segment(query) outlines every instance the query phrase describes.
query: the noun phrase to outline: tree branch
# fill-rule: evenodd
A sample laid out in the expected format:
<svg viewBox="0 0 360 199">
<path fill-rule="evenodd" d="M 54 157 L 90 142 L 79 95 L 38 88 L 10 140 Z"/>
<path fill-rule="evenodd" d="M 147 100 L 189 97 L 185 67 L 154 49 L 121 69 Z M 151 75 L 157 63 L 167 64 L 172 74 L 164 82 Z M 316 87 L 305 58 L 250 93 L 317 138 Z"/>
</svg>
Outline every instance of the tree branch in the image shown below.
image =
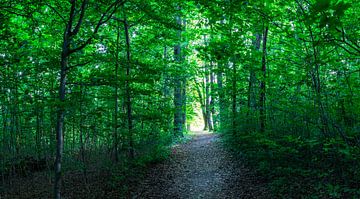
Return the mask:
<svg viewBox="0 0 360 199">
<path fill-rule="evenodd" d="M 66 68 L 66 70 L 70 70 L 76 67 L 79 67 L 84 66 L 92 62 L 93 61 L 87 61 L 87 62 L 74 65 L 72 65 Z"/>
<path fill-rule="evenodd" d="M 69 50 L 69 54 L 71 54 L 81 50 L 91 43 L 92 40 L 97 33 L 101 25 L 102 25 L 111 19 L 111 18 L 116 11 L 118 7 L 126 2 L 126 0 L 117 0 L 112 4 L 107 8 L 107 9 L 102 15 L 99 20 L 91 36 L 83 43 L 79 45 L 79 47 L 72 49 Z M 109 15 L 108 13 L 111 11 L 111 12 Z M 113 9 L 112 11 L 110 10 Z M 108 15 L 107 17 L 105 16 Z"/>
<path fill-rule="evenodd" d="M 61 18 L 64 23 L 66 23 L 66 20 L 54 7 L 47 3 L 44 4 L 49 7 L 51 9 Z"/>
<path fill-rule="evenodd" d="M 81 11 L 79 19 L 77 24 L 73 31 L 71 31 L 71 35 L 76 35 L 79 31 L 85 14 L 86 8 L 86 7 L 88 0 L 83 0 L 81 7 Z"/>
</svg>

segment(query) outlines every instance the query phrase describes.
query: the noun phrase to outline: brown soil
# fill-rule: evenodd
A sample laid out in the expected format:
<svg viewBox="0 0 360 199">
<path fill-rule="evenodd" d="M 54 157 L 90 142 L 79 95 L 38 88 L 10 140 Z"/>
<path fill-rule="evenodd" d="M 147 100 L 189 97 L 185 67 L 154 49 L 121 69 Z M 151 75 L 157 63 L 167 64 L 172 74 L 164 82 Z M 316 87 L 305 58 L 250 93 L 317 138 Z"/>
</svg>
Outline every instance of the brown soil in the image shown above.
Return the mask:
<svg viewBox="0 0 360 199">
<path fill-rule="evenodd" d="M 172 152 L 172 159 L 156 166 L 149 171 L 144 181 L 139 184 L 136 190 L 132 194 L 132 198 L 184 198 L 195 199 L 202 198 L 206 199 L 233 198 L 269 198 L 263 182 L 241 162 L 228 151 L 224 148 L 217 135 L 199 131 L 193 140 L 186 144 L 175 147 Z"/>
</svg>

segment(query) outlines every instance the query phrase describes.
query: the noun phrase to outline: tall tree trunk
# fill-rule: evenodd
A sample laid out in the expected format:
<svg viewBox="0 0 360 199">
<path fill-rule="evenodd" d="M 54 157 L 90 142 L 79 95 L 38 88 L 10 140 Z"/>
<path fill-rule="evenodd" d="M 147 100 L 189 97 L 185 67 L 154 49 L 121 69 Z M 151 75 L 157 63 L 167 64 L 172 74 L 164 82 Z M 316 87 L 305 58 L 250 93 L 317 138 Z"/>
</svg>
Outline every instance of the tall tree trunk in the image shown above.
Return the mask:
<svg viewBox="0 0 360 199">
<path fill-rule="evenodd" d="M 118 119 L 119 105 L 118 84 L 119 86 L 118 82 L 119 62 L 119 55 L 120 47 L 119 49 L 120 35 L 120 26 L 118 23 L 117 32 L 116 46 L 115 65 L 115 80 L 114 84 L 115 88 L 114 95 L 114 111 L 113 134 L 113 147 L 112 154 L 113 152 L 115 162 L 118 162 L 118 146 L 119 142 L 118 133 Z"/>
<path fill-rule="evenodd" d="M 233 66 L 232 89 L 232 134 L 235 135 L 236 133 L 237 123 L 236 125 L 237 117 L 237 73 L 236 58 L 234 58 L 233 62 Z"/>
<path fill-rule="evenodd" d="M 213 129 L 211 114 L 210 102 L 211 98 L 210 93 L 210 81 L 209 76 L 210 74 L 208 64 L 209 66 L 208 61 L 210 64 L 210 60 L 208 56 L 204 59 L 209 59 L 204 61 L 204 85 L 205 91 L 204 95 L 205 105 L 205 118 L 204 116 L 205 122 L 205 126 L 204 130 L 207 130 L 212 131 Z M 207 35 L 204 35 L 204 43 L 206 47 L 207 49 L 209 44 L 208 42 Z M 204 26 L 207 28 L 208 26 L 209 25 Z M 209 56 L 211 55 L 206 55 Z"/>
<path fill-rule="evenodd" d="M 168 61 L 167 57 L 168 51 L 167 46 L 164 46 L 164 54 L 163 52 L 164 59 L 163 57 L 165 69 L 166 72 L 163 73 L 164 83 L 163 91 L 163 95 L 166 97 L 169 97 L 170 96 L 169 85 L 170 84 L 169 80 L 168 71 L 167 73 L 168 69 L 168 66 L 167 61 Z"/>
<path fill-rule="evenodd" d="M 206 108 L 203 89 L 200 89 L 203 88 L 205 85 L 204 85 L 204 81 L 203 84 L 204 86 L 202 88 L 199 83 L 197 82 L 195 82 L 196 91 L 197 91 L 199 99 L 200 105 L 200 106 L 202 113 L 204 123 L 204 127 L 203 130 L 207 130 L 208 128 L 208 121 L 206 112 Z"/>
<path fill-rule="evenodd" d="M 250 66 L 250 72 L 248 86 L 248 100 L 247 98 L 248 104 L 247 118 L 249 124 L 253 124 L 254 122 L 254 116 L 249 114 L 254 114 L 256 110 L 256 89 L 255 91 L 256 78 L 255 67 L 251 65 Z M 256 52 L 260 50 L 261 38 L 261 34 L 257 33 L 255 34 L 256 38 L 253 43 Z"/>
<path fill-rule="evenodd" d="M 209 78 L 207 73 L 206 75 L 205 82 L 206 80 L 205 89 L 205 101 L 206 113 L 206 117 L 208 126 L 208 130 L 211 131 L 213 130 L 212 122 L 211 118 L 210 103 L 210 95 L 209 86 L 210 88 L 209 82 Z"/>
<path fill-rule="evenodd" d="M 106 10 L 101 16 L 99 20 L 96 24 L 92 32 L 92 35 L 79 45 L 71 49 L 71 44 L 74 43 L 74 39 L 80 31 L 84 16 L 87 8 L 88 0 L 82 0 L 82 2 L 79 9 L 76 8 L 76 0 L 70 0 L 71 7 L 70 8 L 68 21 L 66 23 L 65 32 L 64 30 L 62 49 L 60 61 L 60 81 L 58 95 L 59 103 L 57 109 L 56 136 L 57 142 L 55 164 L 55 171 L 54 194 L 55 199 L 61 199 L 61 165 L 64 143 L 64 134 L 65 108 L 66 84 L 67 71 L 76 66 L 69 66 L 69 61 L 70 55 L 75 53 L 83 49 L 91 43 L 93 38 L 98 32 L 101 26 L 108 21 L 115 12 L 120 4 L 124 4 L 126 1 L 117 0 L 110 4 Z M 75 23 L 75 18 L 77 20 Z"/>
<path fill-rule="evenodd" d="M 174 117 L 174 131 L 175 135 L 180 136 L 184 135 L 183 134 L 183 108 L 182 89 L 183 85 L 178 73 L 175 78 L 174 99 L 175 110 Z M 181 30 L 178 31 L 178 36 L 179 42 L 174 48 L 174 55 L 177 62 L 177 63 L 181 63 L 181 35 Z M 182 24 L 181 16 L 177 16 L 176 21 L 180 28 Z"/>
<path fill-rule="evenodd" d="M 320 51 L 319 53 L 317 47 L 318 45 L 314 35 L 313 32 L 312 26 L 308 24 L 307 28 L 309 32 L 311 41 L 311 45 L 312 51 L 311 56 L 313 56 L 313 63 L 310 64 L 314 66 L 310 72 L 309 71 L 313 85 L 313 89 L 315 93 L 314 106 L 314 107 L 318 109 L 319 115 L 319 127 L 321 130 L 322 134 L 326 137 L 328 137 L 330 132 L 329 125 L 329 123 L 326 111 L 324 105 L 322 101 L 322 92 L 320 76 L 320 64 L 318 60 L 318 55 L 320 55 Z M 297 3 L 301 11 L 304 15 L 306 14 L 305 9 L 297 0 Z M 306 47 L 306 42 L 305 45 Z"/>
<path fill-rule="evenodd" d="M 262 65 L 261 69 L 262 73 L 262 78 L 260 84 L 260 98 L 259 102 L 260 108 L 260 114 L 259 118 L 260 122 L 260 130 L 263 134 L 265 132 L 266 118 L 266 94 L 266 52 L 266 48 L 268 32 L 268 26 L 266 26 L 264 31 L 263 38 L 263 46 Z"/>
<path fill-rule="evenodd" d="M 66 70 L 68 67 L 68 46 L 69 38 L 67 37 L 67 33 L 65 33 L 64 42 L 61 59 L 60 81 L 58 97 L 60 103 L 61 103 L 58 107 L 57 114 L 56 135 L 57 145 L 56 150 L 55 169 L 55 173 L 54 192 L 55 198 L 60 199 L 61 197 L 61 164 L 63 151 L 64 141 L 64 126 L 65 110 L 64 106 L 66 90 Z"/>
<path fill-rule="evenodd" d="M 126 41 L 126 58 L 127 58 L 126 75 L 125 88 L 126 100 L 127 118 L 129 137 L 129 146 L 130 146 L 129 150 L 129 154 L 131 158 L 134 158 L 134 154 L 133 125 L 132 109 L 131 94 L 131 87 L 130 83 L 131 79 L 131 59 L 130 42 L 129 25 L 126 16 L 125 12 L 124 14 L 124 25 Z"/>
<path fill-rule="evenodd" d="M 208 65 L 205 62 L 205 96 L 204 94 L 205 98 L 206 116 L 208 126 L 208 130 L 211 131 L 213 130 L 213 127 L 211 117 L 211 111 L 210 102 L 211 98 L 210 91 L 210 82 Z"/>
<path fill-rule="evenodd" d="M 215 132 L 217 129 L 216 123 L 215 106 L 214 100 L 215 96 L 215 88 L 214 83 L 215 81 L 213 69 L 213 64 L 214 63 L 210 62 L 210 66 L 209 70 L 210 74 L 210 109 L 212 118 L 211 118 L 213 129 Z"/>
<path fill-rule="evenodd" d="M 175 107 L 174 120 L 174 131 L 175 135 L 180 136 L 181 136 L 183 131 L 182 126 L 182 103 L 181 88 L 182 86 L 181 81 L 179 77 L 175 77 L 175 81 L 174 96 L 174 103 Z"/>
<path fill-rule="evenodd" d="M 187 84 L 186 86 L 187 82 L 186 77 L 183 77 L 182 86 L 181 96 L 182 100 L 182 129 L 187 129 L 186 120 L 186 109 L 187 107 L 186 108 L 187 101 L 186 90 Z"/>
<path fill-rule="evenodd" d="M 80 88 L 80 123 L 79 127 L 80 133 L 79 137 L 80 139 L 80 150 L 81 160 L 83 164 L 83 173 L 85 181 L 86 186 L 87 184 L 87 169 L 85 153 L 85 144 L 83 140 L 84 130 L 83 126 L 84 126 L 83 108 L 83 104 L 84 98 L 86 95 L 86 89 L 84 93 L 83 92 L 83 87 L 84 87 L 81 83 Z"/>
<path fill-rule="evenodd" d="M 218 65 L 217 82 L 218 84 L 217 93 L 218 91 L 219 107 L 219 126 L 220 130 L 223 126 L 225 121 L 225 97 L 223 89 L 223 64 L 221 60 L 220 63 Z"/>
<path fill-rule="evenodd" d="M 182 115 L 182 119 L 183 129 L 190 130 L 190 124 L 187 124 L 187 115 L 186 117 L 187 111 L 187 92 L 186 94 L 187 88 L 187 75 L 182 75 L 182 108 L 183 110 Z M 186 18 L 180 18 L 181 20 L 181 25 L 182 31 L 186 31 L 186 27 L 187 21 L 186 23 Z M 186 53 L 180 53 L 181 62 L 182 64 L 184 63 L 183 60 L 186 60 Z M 187 40 L 185 36 L 183 40 L 182 38 L 181 31 L 180 33 L 180 37 L 179 37 L 181 40 L 180 44 L 184 39 L 184 41 L 188 41 Z M 180 67 L 184 70 L 182 71 L 186 71 L 186 65 L 185 67 Z M 182 48 L 186 49 L 187 47 L 186 45 Z M 181 46 L 180 47 L 181 49 Z"/>
</svg>

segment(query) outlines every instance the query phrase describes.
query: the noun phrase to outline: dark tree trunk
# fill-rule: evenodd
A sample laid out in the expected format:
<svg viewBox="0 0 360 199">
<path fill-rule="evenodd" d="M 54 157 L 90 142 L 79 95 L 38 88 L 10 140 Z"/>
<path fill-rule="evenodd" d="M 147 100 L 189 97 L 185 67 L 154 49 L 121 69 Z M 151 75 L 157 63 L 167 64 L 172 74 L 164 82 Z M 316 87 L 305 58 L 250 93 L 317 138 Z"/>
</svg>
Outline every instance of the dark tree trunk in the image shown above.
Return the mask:
<svg viewBox="0 0 360 199">
<path fill-rule="evenodd" d="M 86 95 L 86 89 L 83 94 L 83 87 L 84 87 L 81 83 L 80 88 L 80 123 L 79 127 L 80 131 L 79 139 L 80 137 L 80 146 L 81 160 L 83 164 L 83 173 L 85 181 L 85 184 L 87 184 L 87 167 L 85 153 L 85 144 L 83 140 L 84 134 L 84 130 L 83 125 L 84 127 L 83 105 L 84 99 Z"/>
<path fill-rule="evenodd" d="M 252 115 L 250 114 L 254 114 L 256 110 L 256 89 L 255 91 L 256 78 L 255 67 L 251 65 L 250 66 L 250 72 L 248 86 L 248 97 L 247 102 L 248 100 L 248 106 L 247 117 L 248 123 L 252 125 L 254 122 L 254 118 L 256 118 Z M 253 44 L 256 52 L 260 50 L 261 38 L 262 35 L 258 33 L 255 34 L 256 38 Z"/>
<path fill-rule="evenodd" d="M 184 85 L 179 76 L 180 75 L 176 75 L 175 79 L 174 98 L 175 113 L 174 114 L 174 132 L 176 136 L 183 136 L 183 102 L 182 89 Z M 178 31 L 178 36 L 179 42 L 174 48 L 174 54 L 175 58 L 178 63 L 181 63 L 181 48 L 180 44 L 181 38 L 181 30 Z M 181 27 L 182 23 L 181 17 L 179 15 L 176 20 L 178 25 Z"/>
<path fill-rule="evenodd" d="M 225 95 L 223 89 L 223 63 L 219 63 L 218 67 L 217 80 L 218 86 L 217 90 L 219 102 L 219 127 L 221 130 L 225 122 Z"/>
<path fill-rule="evenodd" d="M 170 83 L 169 77 L 167 72 L 165 72 L 164 74 L 163 72 L 164 84 L 163 90 L 163 94 L 165 97 L 169 97 L 170 95 L 169 85 Z M 165 71 L 168 71 L 168 66 L 167 62 L 168 60 L 167 58 L 168 50 L 166 46 L 164 46 L 164 55 L 163 53 L 164 59 Z"/>
<path fill-rule="evenodd" d="M 181 136 L 183 131 L 182 126 L 182 104 L 181 88 L 182 86 L 181 81 L 177 76 L 175 80 L 174 97 L 175 112 L 174 115 L 174 131 L 175 135 L 180 136 Z"/>
<path fill-rule="evenodd" d="M 187 81 L 185 77 L 184 76 L 182 83 L 182 90 L 181 94 L 182 98 L 182 106 L 181 104 L 182 108 L 182 129 L 186 129 L 186 110 L 187 98 L 186 93 Z"/>
<path fill-rule="evenodd" d="M 233 62 L 233 66 L 232 89 L 232 134 L 235 135 L 236 133 L 237 123 L 236 125 L 237 117 L 237 72 L 236 59 L 234 59 Z"/>
<path fill-rule="evenodd" d="M 119 142 L 118 137 L 118 123 L 119 101 L 118 89 L 119 85 L 118 82 L 119 62 L 119 52 L 120 32 L 120 24 L 118 24 L 117 31 L 116 47 L 115 62 L 115 80 L 114 85 L 115 89 L 114 94 L 114 113 L 113 132 L 113 147 L 112 154 L 113 152 L 115 162 L 118 162 L 118 146 Z"/>
<path fill-rule="evenodd" d="M 92 42 L 92 40 L 98 32 L 101 25 L 107 22 L 115 12 L 120 4 L 123 4 L 125 1 L 116 0 L 111 4 L 107 8 L 105 13 L 102 14 L 99 20 L 96 24 L 92 33 L 92 34 L 85 42 L 81 41 L 78 44 L 75 48 L 71 48 L 71 44 L 73 44 L 75 36 L 79 33 L 83 20 L 87 6 L 89 0 L 83 0 L 81 4 L 79 9 L 76 8 L 76 0 L 71 0 L 71 9 L 70 7 L 68 22 L 67 20 L 63 38 L 62 49 L 60 63 L 60 80 L 58 98 L 59 102 L 57 110 L 56 135 L 57 145 L 56 149 L 55 168 L 54 195 L 56 199 L 61 199 L 61 164 L 64 144 L 65 110 L 66 83 L 67 71 L 74 67 L 69 65 L 69 61 L 70 55 L 79 51 L 83 49 Z M 75 19 L 77 20 L 75 25 Z"/>
<path fill-rule="evenodd" d="M 130 42 L 129 25 L 126 17 L 125 15 L 124 21 L 124 25 L 126 41 L 126 55 L 127 61 L 126 72 L 125 91 L 126 89 L 125 95 L 126 93 L 126 99 L 127 119 L 128 124 L 129 140 L 129 146 L 130 146 L 129 150 L 129 154 L 131 158 L 134 158 L 134 154 L 133 127 L 132 107 L 131 96 L 131 87 L 130 83 L 131 77 L 131 59 Z"/>
<path fill-rule="evenodd" d="M 209 71 L 207 64 L 205 64 L 205 100 L 206 118 L 208 126 L 208 130 L 211 131 L 213 130 L 213 127 L 211 118 L 211 114 L 210 99 L 211 101 L 210 88 Z"/>
<path fill-rule="evenodd" d="M 260 110 L 260 114 L 259 118 L 260 122 L 260 130 L 262 133 L 265 132 L 266 124 L 266 109 L 265 111 L 266 105 L 266 81 L 266 48 L 268 32 L 268 27 L 266 26 L 264 31 L 263 40 L 263 46 L 262 65 L 261 69 L 262 73 L 262 78 L 260 84 L 260 98 L 259 102 Z"/>
<path fill-rule="evenodd" d="M 61 103 L 58 107 L 57 114 L 56 135 L 57 145 L 56 150 L 55 169 L 55 173 L 54 192 L 55 198 L 60 199 L 61 197 L 61 164 L 63 151 L 64 141 L 64 126 L 65 110 L 64 106 L 66 90 L 66 70 L 68 67 L 68 39 L 65 35 L 63 50 L 61 58 L 61 62 L 60 81 L 58 97 L 60 103 Z"/>
</svg>

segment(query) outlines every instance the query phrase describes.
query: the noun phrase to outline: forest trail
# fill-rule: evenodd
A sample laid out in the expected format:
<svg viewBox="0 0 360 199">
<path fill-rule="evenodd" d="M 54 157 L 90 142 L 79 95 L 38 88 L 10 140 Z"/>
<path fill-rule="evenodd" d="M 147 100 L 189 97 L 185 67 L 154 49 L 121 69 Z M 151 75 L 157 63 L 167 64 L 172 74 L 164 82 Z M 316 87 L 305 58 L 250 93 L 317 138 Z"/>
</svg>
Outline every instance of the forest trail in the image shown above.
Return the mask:
<svg viewBox="0 0 360 199">
<path fill-rule="evenodd" d="M 156 166 L 150 170 L 143 181 L 138 185 L 138 189 L 132 194 L 131 198 L 188 198 L 193 199 L 204 198 L 208 199 L 215 198 L 268 198 L 267 192 L 265 188 L 264 183 L 259 180 L 252 171 L 247 168 L 227 151 L 223 148 L 218 135 L 201 131 L 196 133 L 194 137 L 190 142 L 176 146 L 172 150 L 172 155 L 169 160 Z"/>
</svg>

